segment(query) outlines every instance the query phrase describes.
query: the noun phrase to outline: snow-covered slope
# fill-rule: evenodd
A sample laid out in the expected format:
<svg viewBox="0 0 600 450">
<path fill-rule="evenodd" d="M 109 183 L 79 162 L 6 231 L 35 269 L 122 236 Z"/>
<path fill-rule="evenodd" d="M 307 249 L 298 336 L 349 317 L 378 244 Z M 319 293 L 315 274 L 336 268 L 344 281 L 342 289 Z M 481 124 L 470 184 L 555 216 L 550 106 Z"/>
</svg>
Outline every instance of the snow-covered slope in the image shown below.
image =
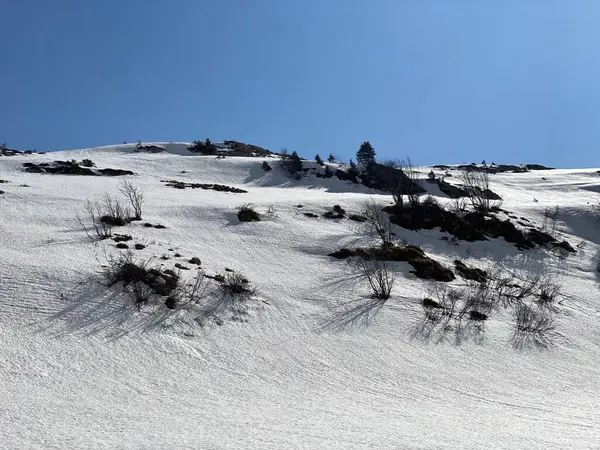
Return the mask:
<svg viewBox="0 0 600 450">
<path fill-rule="evenodd" d="M 600 299 L 595 257 L 600 249 L 600 228 L 591 206 L 597 202 L 600 182 L 597 170 L 561 170 L 493 175 L 491 188 L 505 197 L 503 208 L 540 225 L 545 207 L 561 206 L 557 231 L 579 251 L 565 258 L 538 249 L 521 252 L 503 239 L 451 245 L 439 231 L 411 231 L 395 227 L 398 237 L 420 246 L 438 261 L 450 265 L 456 258 L 483 268 L 500 262 L 510 268 L 545 271 L 564 286 L 552 345 L 545 349 L 511 347 L 512 316 L 503 310 L 490 316 L 479 339 L 429 339 L 415 331 L 423 315 L 421 301 L 435 283 L 416 279 L 405 262 L 393 265 L 397 275 L 393 294 L 370 323 L 344 327 L 352 301 L 369 294 L 365 283 L 355 278 L 346 263 L 326 256 L 344 246 L 365 245 L 373 240 L 358 222 L 306 217 L 305 212 L 321 214 L 337 203 L 351 213 L 360 213 L 365 199 L 389 204 L 392 198 L 334 178 L 291 180 L 278 170 L 263 172 L 260 158 L 225 158 L 186 156 L 185 144 L 164 144 L 168 152 L 155 154 L 133 153 L 133 146 L 115 146 L 40 155 L 0 157 L 0 190 L 0 279 L 0 448 L 257 448 L 268 448 L 595 449 L 600 448 Z M 223 273 L 226 267 L 243 273 L 258 289 L 246 310 L 222 314 L 222 324 L 195 321 L 194 310 L 170 310 L 162 305 L 135 308 L 118 287 L 108 289 L 94 282 L 107 255 L 120 253 L 112 240 L 90 241 L 76 219 L 86 200 L 113 193 L 124 178 L 145 190 L 144 219 L 115 231 L 129 234 L 146 248 L 133 251 L 135 258 L 168 268 L 197 256 L 208 274 Z M 130 169 L 137 175 L 115 178 L 24 173 L 22 163 L 91 158 L 97 166 Z M 162 179 L 225 184 L 248 190 L 245 194 L 166 187 Z M 264 218 L 261 222 L 239 223 L 236 214 L 239 206 L 251 203 Z M 165 229 L 144 227 L 144 222 L 165 225 Z M 182 274 L 190 278 L 195 268 Z"/>
</svg>

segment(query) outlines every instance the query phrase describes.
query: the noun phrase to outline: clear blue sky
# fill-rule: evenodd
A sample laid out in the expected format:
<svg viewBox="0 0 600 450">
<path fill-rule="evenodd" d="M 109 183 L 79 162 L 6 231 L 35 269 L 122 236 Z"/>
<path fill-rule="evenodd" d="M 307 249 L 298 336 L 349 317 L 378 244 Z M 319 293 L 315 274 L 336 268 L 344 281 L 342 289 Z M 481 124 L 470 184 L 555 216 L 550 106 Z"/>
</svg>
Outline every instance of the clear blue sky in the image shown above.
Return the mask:
<svg viewBox="0 0 600 450">
<path fill-rule="evenodd" d="M 332 152 L 351 158 L 363 140 L 370 140 L 381 158 L 408 155 L 418 164 L 492 161 L 510 163 L 536 162 L 561 167 L 600 166 L 600 0 L 162 0 L 0 0 L 0 141 L 12 148 L 47 150 L 81 148 L 127 141 L 185 141 L 209 137 L 214 140 L 235 139 L 276 150 L 285 147 L 307 157 Z"/>
</svg>

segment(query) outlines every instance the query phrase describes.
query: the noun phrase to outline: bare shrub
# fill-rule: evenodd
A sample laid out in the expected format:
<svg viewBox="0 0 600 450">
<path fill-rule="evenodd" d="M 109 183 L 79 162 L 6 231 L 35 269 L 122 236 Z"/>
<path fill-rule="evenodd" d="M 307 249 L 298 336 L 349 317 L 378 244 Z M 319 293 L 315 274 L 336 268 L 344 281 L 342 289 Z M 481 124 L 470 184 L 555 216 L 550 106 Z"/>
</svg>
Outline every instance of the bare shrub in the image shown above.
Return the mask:
<svg viewBox="0 0 600 450">
<path fill-rule="evenodd" d="M 452 201 L 447 205 L 447 209 L 451 212 L 455 213 L 458 216 L 463 216 L 467 211 L 467 199 L 464 197 L 457 197 L 459 198 L 452 199 Z"/>
<path fill-rule="evenodd" d="M 537 300 L 538 305 L 551 309 L 555 307 L 555 302 L 558 296 L 561 295 L 562 286 L 556 281 L 552 281 L 548 276 L 541 281 Z"/>
<path fill-rule="evenodd" d="M 137 281 L 124 285 L 124 290 L 134 303 L 135 305 L 139 307 L 144 304 L 147 304 L 151 297 L 154 292 L 152 288 L 143 282 Z"/>
<path fill-rule="evenodd" d="M 128 181 L 123 181 L 119 187 L 119 192 L 125 196 L 128 200 L 134 213 L 133 220 L 141 220 L 142 216 L 142 209 L 144 201 L 144 194 L 142 190 L 134 185 Z"/>
<path fill-rule="evenodd" d="M 491 289 L 491 285 L 487 282 L 480 283 L 470 280 L 467 283 L 467 290 L 466 288 L 463 295 L 464 301 L 460 313 L 461 317 L 471 313 L 471 311 L 484 312 L 488 315 L 497 305 L 497 298 L 495 294 Z"/>
<path fill-rule="evenodd" d="M 130 215 L 130 211 L 127 206 L 122 204 L 118 198 L 106 193 L 103 197 L 102 205 L 104 214 L 101 218 L 101 220 L 109 221 L 116 225 L 125 225 L 129 220 Z"/>
<path fill-rule="evenodd" d="M 392 169 L 401 171 L 404 176 L 399 176 L 393 172 L 383 172 L 378 175 L 385 187 L 392 195 L 395 203 L 399 205 L 403 205 L 403 196 L 406 195 L 410 205 L 419 205 L 419 197 L 424 191 L 420 184 L 419 173 L 413 165 L 411 159 L 408 157 L 404 159 L 389 159 L 382 162 L 381 165 Z"/>
<path fill-rule="evenodd" d="M 200 303 L 201 300 L 205 299 L 210 292 L 210 287 L 208 278 L 205 275 L 204 271 L 200 270 L 195 275 L 191 283 L 184 284 L 179 282 L 177 286 L 165 301 L 165 305 L 170 309 L 174 309 L 179 306 L 194 305 Z"/>
<path fill-rule="evenodd" d="M 560 215 L 560 206 L 557 205 L 553 207 L 546 207 L 543 212 L 544 219 L 543 220 L 541 230 L 548 232 L 551 236 L 555 237 L 556 235 L 557 220 Z"/>
<path fill-rule="evenodd" d="M 466 170 L 459 174 L 458 177 L 461 181 L 466 192 L 468 193 L 469 199 L 474 209 L 485 214 L 489 213 L 493 207 L 498 205 L 489 198 L 490 186 L 489 174 L 484 171 Z"/>
<path fill-rule="evenodd" d="M 145 278 L 145 274 L 148 270 L 149 262 L 141 262 L 143 263 L 134 262 L 132 251 L 128 251 L 125 253 L 106 255 L 106 263 L 102 265 L 102 275 L 106 286 L 112 286 L 120 282 L 129 283 L 143 280 Z"/>
<path fill-rule="evenodd" d="M 512 339 L 513 347 L 520 348 L 532 345 L 545 348 L 549 346 L 551 333 L 555 328 L 555 317 L 545 310 L 539 310 L 525 304 L 519 304 L 515 310 L 515 327 Z"/>
<path fill-rule="evenodd" d="M 419 188 L 421 187 L 419 178 L 417 173 L 419 173 L 413 165 L 411 160 L 408 156 L 400 162 L 402 163 L 401 169 L 407 177 L 408 181 L 406 187 L 408 199 L 411 206 L 417 206 L 419 203 L 421 193 Z"/>
<path fill-rule="evenodd" d="M 389 215 L 378 206 L 373 199 L 364 203 L 364 217 L 367 219 L 364 223 L 368 232 L 375 234 L 380 239 L 382 247 L 391 247 L 394 243 L 394 234 L 392 230 L 392 225 L 389 219 Z"/>
<path fill-rule="evenodd" d="M 410 206 L 414 206 L 419 204 L 419 197 L 422 193 L 422 189 L 420 184 L 420 180 L 418 176 L 419 172 L 415 169 L 409 156 L 405 158 L 401 159 L 396 158 L 386 160 L 381 164 L 388 167 L 399 170 L 406 176 L 404 177 L 396 177 L 392 180 L 388 180 L 388 188 L 392 194 L 393 197 L 396 204 L 403 205 L 403 195 L 407 195 Z"/>
<path fill-rule="evenodd" d="M 255 211 L 254 207 L 250 204 L 245 204 L 239 208 L 237 216 L 239 221 L 243 222 L 260 221 L 260 215 Z"/>
<path fill-rule="evenodd" d="M 381 261 L 373 259 L 362 259 L 362 258 L 357 261 L 357 266 L 361 276 L 367 280 L 372 292 L 371 298 L 383 300 L 386 300 L 390 298 L 395 278 L 394 274 L 388 270 L 388 266 L 386 261 Z"/>
<path fill-rule="evenodd" d="M 243 298 L 249 297 L 255 294 L 255 290 L 241 272 L 233 271 L 232 272 L 228 272 L 223 276 L 223 280 L 220 284 L 219 287 L 221 291 L 225 296 Z"/>
<path fill-rule="evenodd" d="M 79 224 L 82 226 L 86 233 L 86 235 L 92 239 L 94 238 L 93 233 L 101 240 L 110 238 L 112 235 L 112 224 L 101 220 L 104 215 L 102 206 L 98 201 L 94 201 L 87 199 L 85 204 L 84 211 L 86 218 L 82 217 L 79 213 L 76 214 L 76 218 Z M 87 223 L 91 224 L 91 231 L 88 227 Z"/>
</svg>

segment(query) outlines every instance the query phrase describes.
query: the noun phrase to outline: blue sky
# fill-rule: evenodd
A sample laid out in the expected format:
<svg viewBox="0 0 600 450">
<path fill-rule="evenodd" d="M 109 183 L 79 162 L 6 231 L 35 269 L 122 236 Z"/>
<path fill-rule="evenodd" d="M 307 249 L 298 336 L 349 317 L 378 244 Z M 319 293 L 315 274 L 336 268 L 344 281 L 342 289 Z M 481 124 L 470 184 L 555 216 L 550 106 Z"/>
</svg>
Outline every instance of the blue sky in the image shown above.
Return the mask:
<svg viewBox="0 0 600 450">
<path fill-rule="evenodd" d="M 0 44 L 0 141 L 12 148 L 47 150 L 81 148 L 123 142 L 210 139 L 235 139 L 276 150 L 285 147 L 307 157 L 332 152 L 350 159 L 364 140 L 370 140 L 381 158 L 410 155 L 417 164 L 492 161 L 510 163 L 534 162 L 562 167 L 600 166 L 600 51 L 600 1 L 594 0 L 212 0 L 119 0 L 0 0 L 1 39 Z"/>
</svg>

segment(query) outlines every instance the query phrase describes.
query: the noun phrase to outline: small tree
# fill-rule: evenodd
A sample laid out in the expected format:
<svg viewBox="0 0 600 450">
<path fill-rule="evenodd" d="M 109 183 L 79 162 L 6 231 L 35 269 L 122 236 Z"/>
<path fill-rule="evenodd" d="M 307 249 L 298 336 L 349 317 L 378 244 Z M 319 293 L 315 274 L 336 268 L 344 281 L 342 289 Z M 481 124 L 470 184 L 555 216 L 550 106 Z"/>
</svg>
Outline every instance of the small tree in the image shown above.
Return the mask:
<svg viewBox="0 0 600 450">
<path fill-rule="evenodd" d="M 366 219 L 365 226 L 368 232 L 376 235 L 380 240 L 382 248 L 391 247 L 394 245 L 395 234 L 394 236 L 392 225 L 389 219 L 389 215 L 372 199 L 364 204 L 364 215 Z"/>
<path fill-rule="evenodd" d="M 474 209 L 485 214 L 489 213 L 492 207 L 492 202 L 489 196 L 490 189 L 489 188 L 490 182 L 488 173 L 484 171 L 466 170 L 461 173 L 458 177 L 462 182 L 464 188 L 468 194 L 469 199 Z"/>
<path fill-rule="evenodd" d="M 141 220 L 142 216 L 142 210 L 144 198 L 143 190 L 137 187 L 128 181 L 123 181 L 119 187 L 119 190 L 129 201 L 134 213 L 134 220 Z"/>
<path fill-rule="evenodd" d="M 205 155 L 216 155 L 218 150 L 215 144 L 211 142 L 210 138 L 206 138 L 204 142 L 200 141 L 193 141 L 192 145 L 187 149 L 192 152 L 201 153 Z"/>
<path fill-rule="evenodd" d="M 284 169 L 291 175 L 297 177 L 295 178 L 300 178 L 302 174 L 303 166 L 302 161 L 297 152 L 293 151 L 287 158 L 283 160 L 281 164 Z"/>
<path fill-rule="evenodd" d="M 336 160 L 335 156 L 331 153 L 330 153 L 327 159 L 328 162 L 331 163 L 335 163 L 336 161 Z"/>
<path fill-rule="evenodd" d="M 319 154 L 318 153 L 315 157 L 315 162 L 319 165 L 323 166 L 324 164 L 324 163 Z"/>
<path fill-rule="evenodd" d="M 369 141 L 364 141 L 361 145 L 356 155 L 356 158 L 359 164 L 367 168 L 373 163 L 375 162 L 375 157 L 376 153 Z"/>
</svg>

